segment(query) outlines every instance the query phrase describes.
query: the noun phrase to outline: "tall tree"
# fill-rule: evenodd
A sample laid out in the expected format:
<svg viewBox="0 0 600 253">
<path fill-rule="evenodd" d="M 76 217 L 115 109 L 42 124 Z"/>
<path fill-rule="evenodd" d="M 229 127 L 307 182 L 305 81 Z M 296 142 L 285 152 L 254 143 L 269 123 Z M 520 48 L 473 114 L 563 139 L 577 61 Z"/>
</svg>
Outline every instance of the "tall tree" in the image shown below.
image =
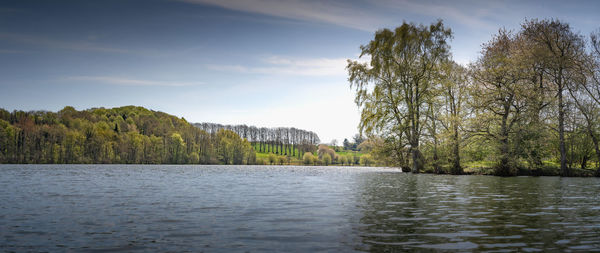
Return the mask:
<svg viewBox="0 0 600 253">
<path fill-rule="evenodd" d="M 521 61 L 515 53 L 515 38 L 511 33 L 505 30 L 501 30 L 489 43 L 485 44 L 480 57 L 472 67 L 472 75 L 474 83 L 471 88 L 472 106 L 475 112 L 474 127 L 476 133 L 494 141 L 498 144 L 499 162 L 495 170 L 496 175 L 507 176 L 516 175 L 516 167 L 515 158 L 518 152 L 510 147 L 516 143 L 510 139 L 516 132 L 515 126 L 523 119 L 523 115 L 526 105 L 526 97 L 527 89 L 521 84 L 524 77 L 519 65 Z"/>
<path fill-rule="evenodd" d="M 451 174 L 463 174 L 463 170 L 461 166 L 460 155 L 461 136 L 460 129 L 465 118 L 465 112 L 464 110 L 465 104 L 468 98 L 468 85 L 469 79 L 467 75 L 467 70 L 463 67 L 452 61 L 450 61 L 443 65 L 442 72 L 440 90 L 441 95 L 444 106 L 445 118 L 441 121 L 445 129 L 450 132 L 450 139 L 452 158 L 451 157 L 452 163 L 450 171 Z"/>
<path fill-rule="evenodd" d="M 366 63 L 348 60 L 347 68 L 351 87 L 355 87 L 357 92 L 355 100 L 358 106 L 362 108 L 360 127 L 361 131 L 381 131 L 385 129 L 392 129 L 396 131 L 403 131 L 410 144 L 412 156 L 412 172 L 417 173 L 423 169 L 423 160 L 419 148 L 419 143 L 425 118 L 422 114 L 426 101 L 432 94 L 432 84 L 439 65 L 449 57 L 449 46 L 446 41 L 451 38 L 451 30 L 445 27 L 441 20 L 428 26 L 405 23 L 393 30 L 385 29 L 377 31 L 374 39 L 366 45 L 361 46 L 361 57 L 366 56 L 370 57 L 370 61 Z"/>
<path fill-rule="evenodd" d="M 564 92 L 572 87 L 577 70 L 581 60 L 585 54 L 584 41 L 580 35 L 572 31 L 569 24 L 556 20 L 534 20 L 523 23 L 523 34 L 529 39 L 534 42 L 538 50 L 533 50 L 536 54 L 536 59 L 543 63 L 543 71 L 548 77 L 556 94 L 557 100 L 558 122 L 559 141 L 560 163 L 561 175 L 568 176 L 571 174 L 567 164 L 565 140 L 565 122 L 566 102 L 564 96 Z"/>
</svg>

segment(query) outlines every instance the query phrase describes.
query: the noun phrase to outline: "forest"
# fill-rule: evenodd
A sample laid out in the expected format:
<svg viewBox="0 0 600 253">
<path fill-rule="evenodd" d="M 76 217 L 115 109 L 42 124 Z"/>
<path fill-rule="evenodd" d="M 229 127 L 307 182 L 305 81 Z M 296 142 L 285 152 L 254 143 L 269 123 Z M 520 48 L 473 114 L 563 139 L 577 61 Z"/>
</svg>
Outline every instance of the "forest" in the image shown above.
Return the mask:
<svg viewBox="0 0 600 253">
<path fill-rule="evenodd" d="M 298 157 L 302 157 L 305 152 L 314 152 L 317 144 L 321 141 L 316 133 L 292 127 L 290 128 L 285 127 L 271 128 L 242 125 L 224 125 L 212 123 L 194 123 L 193 125 L 203 130 L 208 133 L 213 134 L 223 129 L 235 132 L 240 137 L 249 141 L 258 152 L 263 153 L 270 153 L 287 156 Z"/>
<path fill-rule="evenodd" d="M 319 140 L 316 134 L 304 130 L 283 128 L 271 129 L 251 127 L 225 127 L 207 123 L 194 126 L 185 120 L 162 112 L 152 111 L 142 107 L 128 106 L 110 109 L 100 108 L 78 111 L 68 106 L 58 112 L 36 111 L 27 112 L 21 111 L 9 112 L 0 108 L 0 163 L 118 163 L 149 164 L 256 164 L 256 154 L 253 146 L 264 147 L 268 144 L 269 152 L 285 153 L 291 150 L 309 150 L 307 146 L 316 144 Z"/>
<path fill-rule="evenodd" d="M 563 176 L 600 175 L 600 30 L 588 35 L 581 35 L 567 23 L 556 19 L 524 20 L 518 31 L 501 29 L 486 43 L 482 45 L 478 59 L 466 66 L 453 62 L 449 42 L 452 38 L 452 32 L 441 20 L 426 26 L 406 22 L 394 29 L 380 29 L 370 42 L 360 47 L 362 61 L 349 59 L 347 67 L 349 84 L 356 92 L 355 101 L 361 112 L 360 129 L 374 145 L 372 153 L 381 164 L 402 167 L 405 171 L 459 174 L 472 173 L 474 167 L 480 173 L 504 176 L 525 175 L 559 175 Z"/>
</svg>

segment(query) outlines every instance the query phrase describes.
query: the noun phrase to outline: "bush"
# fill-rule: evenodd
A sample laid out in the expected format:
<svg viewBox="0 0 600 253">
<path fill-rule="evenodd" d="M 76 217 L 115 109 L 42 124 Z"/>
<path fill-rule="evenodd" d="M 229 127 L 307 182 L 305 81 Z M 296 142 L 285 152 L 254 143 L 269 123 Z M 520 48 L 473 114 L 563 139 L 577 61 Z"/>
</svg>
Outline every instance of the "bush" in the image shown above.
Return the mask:
<svg viewBox="0 0 600 253">
<path fill-rule="evenodd" d="M 365 154 L 360 157 L 360 164 L 364 166 L 370 166 L 373 162 L 373 160 L 370 154 Z"/>
<path fill-rule="evenodd" d="M 332 159 L 330 155 L 326 153 L 322 155 L 322 161 L 325 166 L 329 166 L 327 165 L 331 164 Z"/>
<path fill-rule="evenodd" d="M 287 159 L 285 156 L 281 156 L 277 159 L 279 160 L 279 164 L 282 165 L 285 163 L 286 163 Z"/>
<path fill-rule="evenodd" d="M 303 156 L 303 162 L 305 165 L 309 165 L 313 163 L 314 161 L 314 157 L 312 153 L 308 152 L 306 152 Z"/>
<path fill-rule="evenodd" d="M 271 152 L 268 156 L 269 163 L 272 165 L 276 163 L 278 160 L 276 155 L 272 153 Z"/>
<path fill-rule="evenodd" d="M 339 159 L 342 166 L 346 164 L 348 164 L 348 158 L 345 156 L 340 156 L 340 157 Z"/>
</svg>

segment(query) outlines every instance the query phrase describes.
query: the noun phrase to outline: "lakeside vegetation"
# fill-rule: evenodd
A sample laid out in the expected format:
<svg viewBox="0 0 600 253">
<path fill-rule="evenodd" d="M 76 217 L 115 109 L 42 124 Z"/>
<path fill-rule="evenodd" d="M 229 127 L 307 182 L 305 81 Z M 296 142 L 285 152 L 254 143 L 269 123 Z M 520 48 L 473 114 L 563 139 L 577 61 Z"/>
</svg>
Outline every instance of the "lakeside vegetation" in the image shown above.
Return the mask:
<svg viewBox="0 0 600 253">
<path fill-rule="evenodd" d="M 363 139 L 357 136 L 353 143 L 346 141 L 347 147 L 318 145 L 319 137 L 314 132 L 293 128 L 260 128 L 243 125 L 230 126 L 210 123 L 192 124 L 181 118 L 161 112 L 153 111 L 142 107 L 128 106 L 109 109 L 99 108 L 78 111 L 68 106 L 58 112 L 38 111 L 25 112 L 21 111 L 9 112 L 0 108 L 0 163 L 9 163 L 76 164 L 80 163 L 165 164 L 212 164 L 309 165 L 368 166 L 376 165 L 370 155 L 359 151 Z"/>
<path fill-rule="evenodd" d="M 123 163 L 146 164 L 254 164 L 256 158 L 255 151 L 247 140 L 240 138 L 234 131 L 222 130 L 210 134 L 194 126 L 183 119 L 161 112 L 152 111 L 141 107 L 128 106 L 110 109 L 100 108 L 78 111 L 68 106 L 58 112 L 36 111 L 29 112 L 19 111 L 10 112 L 0 109 L 0 163 Z"/>
<path fill-rule="evenodd" d="M 547 20 L 525 20 L 518 31 L 499 30 L 490 41 L 483 45 L 478 59 L 467 66 L 459 65 L 452 60 L 449 42 L 453 32 L 440 21 L 427 26 L 405 23 L 393 30 L 385 29 L 379 30 L 368 44 L 361 46 L 361 57 L 367 58 L 366 62 L 349 60 L 347 67 L 350 86 L 356 90 L 355 102 L 361 110 L 360 130 L 375 144 L 372 153 L 379 163 L 401 167 L 406 171 L 459 174 L 472 173 L 504 176 L 535 175 L 587 176 L 600 173 L 600 30 L 588 37 L 578 33 L 565 22 L 553 19 Z"/>
<path fill-rule="evenodd" d="M 161 112 L 152 111 L 142 107 L 128 106 L 110 109 L 98 108 L 78 111 L 68 106 L 59 112 L 35 111 L 30 112 L 18 111 L 9 112 L 0 108 L 0 163 L 12 163 L 71 164 L 75 163 L 126 164 L 233 164 L 266 165 L 341 166 L 395 166 L 395 162 L 381 153 L 383 145 L 381 138 L 364 138 L 357 134 L 352 141 L 345 139 L 342 146 L 338 146 L 336 142 L 329 144 L 310 143 L 319 138 L 315 133 L 303 130 L 290 128 L 272 128 L 282 133 L 303 133 L 308 138 L 285 141 L 283 135 L 272 134 L 261 142 L 259 138 L 247 140 L 253 127 L 212 125 L 218 126 L 207 132 L 181 118 Z M 465 174 L 494 175 L 496 162 L 483 159 L 477 160 L 465 159 L 462 164 Z M 544 160 L 544 167 L 536 174 L 522 167 L 517 168 L 520 175 L 560 175 L 559 165 L 556 161 Z M 447 173 L 448 164 L 444 164 L 441 172 L 434 171 L 431 166 L 426 166 L 422 173 Z M 573 168 L 578 176 L 591 176 L 593 171 Z M 493 153 L 493 149 L 489 148 L 476 150 L 485 154 Z M 243 137 L 244 130 L 249 135 L 241 139 L 239 132 Z M 467 153 L 476 151 L 465 149 Z"/>
</svg>

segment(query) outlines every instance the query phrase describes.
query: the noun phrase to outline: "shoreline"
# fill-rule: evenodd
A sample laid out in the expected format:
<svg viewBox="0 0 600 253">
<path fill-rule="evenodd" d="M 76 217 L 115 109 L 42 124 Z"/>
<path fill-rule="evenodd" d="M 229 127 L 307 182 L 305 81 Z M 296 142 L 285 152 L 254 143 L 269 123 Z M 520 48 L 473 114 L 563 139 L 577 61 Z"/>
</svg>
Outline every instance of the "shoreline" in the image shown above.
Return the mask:
<svg viewBox="0 0 600 253">
<path fill-rule="evenodd" d="M 0 166 L 17 166 L 21 165 L 30 166 L 51 166 L 55 165 L 82 166 L 151 166 L 229 166 L 239 166 L 243 167 L 247 166 L 256 167 L 260 166 L 269 167 L 307 167 L 324 168 L 328 167 L 345 168 L 374 168 L 395 170 L 402 173 L 406 173 L 415 174 L 415 173 L 402 171 L 402 168 L 397 167 L 377 166 L 358 166 L 318 165 L 307 165 L 287 164 L 277 165 L 279 164 L 267 165 L 256 165 L 210 164 L 128 164 L 106 163 L 89 163 L 67 164 L 35 163 L 0 163 Z M 592 169 L 587 169 L 585 170 L 573 168 L 572 170 L 573 176 L 561 176 L 558 171 L 543 170 L 538 172 L 525 170 L 519 170 L 517 174 L 512 176 L 499 176 L 489 172 L 493 171 L 489 168 L 474 170 L 470 170 L 468 167 L 463 174 L 437 173 L 428 170 L 416 174 L 446 175 L 457 176 L 483 176 L 506 177 L 524 177 L 522 176 L 536 177 L 599 177 L 595 175 L 596 171 Z"/>
</svg>

